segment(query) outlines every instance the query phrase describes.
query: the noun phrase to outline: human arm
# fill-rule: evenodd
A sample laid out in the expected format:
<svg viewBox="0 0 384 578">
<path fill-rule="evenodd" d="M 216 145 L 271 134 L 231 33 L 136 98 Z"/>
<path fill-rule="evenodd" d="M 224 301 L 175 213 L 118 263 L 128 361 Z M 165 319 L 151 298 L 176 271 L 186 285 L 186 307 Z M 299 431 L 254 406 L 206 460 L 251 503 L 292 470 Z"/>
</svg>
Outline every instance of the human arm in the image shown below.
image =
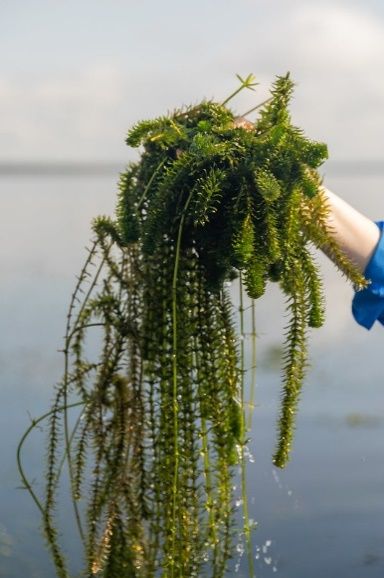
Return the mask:
<svg viewBox="0 0 384 578">
<path fill-rule="evenodd" d="M 372 257 L 380 238 L 380 230 L 377 224 L 359 212 L 341 198 L 325 187 L 321 187 L 330 210 L 329 212 L 328 221 L 329 230 L 343 251 L 359 269 L 363 274 Z"/>
<path fill-rule="evenodd" d="M 323 187 L 323 192 L 329 207 L 328 223 L 330 232 L 346 255 L 351 259 L 370 282 L 368 287 L 355 293 L 352 303 L 352 312 L 356 322 L 370 330 L 376 320 L 384 325 L 384 221 L 374 222 L 363 215 L 331 191 Z"/>
</svg>

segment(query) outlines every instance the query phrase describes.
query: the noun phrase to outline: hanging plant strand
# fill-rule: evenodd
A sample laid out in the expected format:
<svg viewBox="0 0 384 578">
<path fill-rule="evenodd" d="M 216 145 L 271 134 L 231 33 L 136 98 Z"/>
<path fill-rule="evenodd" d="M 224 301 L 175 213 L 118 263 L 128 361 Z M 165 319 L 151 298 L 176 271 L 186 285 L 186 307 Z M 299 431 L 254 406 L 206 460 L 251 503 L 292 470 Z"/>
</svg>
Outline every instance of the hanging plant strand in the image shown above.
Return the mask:
<svg viewBox="0 0 384 578">
<path fill-rule="evenodd" d="M 116 220 L 101 216 L 93 222 L 94 241 L 71 301 L 64 347 L 65 371 L 50 412 L 43 417 L 50 420 L 45 495 L 40 501 L 21 469 L 24 482 L 41 510 L 45 533 L 59 578 L 70 578 L 68 563 L 60 545 L 56 514 L 63 462 L 68 464 L 70 489 L 80 537 L 85 545 L 85 575 L 107 578 L 162 578 L 224 577 L 233 549 L 235 526 L 233 480 L 237 465 L 242 467 L 243 479 L 244 535 L 248 545 L 249 573 L 253 576 L 250 528 L 247 513 L 244 465 L 247 436 L 244 391 L 245 378 L 244 345 L 239 337 L 227 282 L 238 278 L 241 292 L 240 331 L 244 339 L 243 294 L 251 299 L 252 327 L 255 332 L 254 301 L 264 294 L 268 281 L 278 282 L 285 296 L 290 317 L 285 334 L 282 397 L 274 464 L 283 468 L 290 455 L 297 406 L 306 366 L 308 327 L 320 327 L 324 318 L 323 294 L 318 270 L 308 247 L 312 244 L 329 252 L 342 272 L 359 288 L 367 283 L 335 243 L 327 227 L 327 208 L 317 170 L 327 157 L 326 145 L 308 140 L 291 122 L 288 107 L 294 85 L 288 75 L 275 79 L 270 98 L 258 107 L 258 117 L 251 130 L 238 126 L 227 102 L 242 89 L 256 86 L 251 74 L 223 104 L 208 101 L 154 120 L 140 122 L 129 131 L 127 144 L 140 149 L 140 158 L 121 175 Z M 254 383 L 255 348 L 252 344 L 252 379 Z M 99 355 L 92 357 L 95 339 L 99 345 Z M 92 348 L 87 344 L 94 333 Z"/>
</svg>

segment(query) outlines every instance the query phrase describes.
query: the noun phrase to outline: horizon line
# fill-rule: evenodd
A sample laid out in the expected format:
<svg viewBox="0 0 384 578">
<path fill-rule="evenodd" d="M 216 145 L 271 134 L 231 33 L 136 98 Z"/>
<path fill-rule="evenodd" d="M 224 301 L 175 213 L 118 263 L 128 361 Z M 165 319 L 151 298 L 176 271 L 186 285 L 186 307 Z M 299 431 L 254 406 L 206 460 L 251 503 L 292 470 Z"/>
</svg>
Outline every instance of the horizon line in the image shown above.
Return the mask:
<svg viewBox="0 0 384 578">
<path fill-rule="evenodd" d="M 11 176 L 15 177 L 32 176 L 92 176 L 113 174 L 123 171 L 130 161 L 128 160 L 121 161 L 103 160 L 64 160 L 60 161 L 47 159 L 47 160 L 0 161 L 0 177 Z M 325 165 L 318 169 L 321 174 L 325 169 L 328 174 L 351 176 L 377 176 L 384 175 L 384 159 L 338 159 L 326 161 Z"/>
</svg>

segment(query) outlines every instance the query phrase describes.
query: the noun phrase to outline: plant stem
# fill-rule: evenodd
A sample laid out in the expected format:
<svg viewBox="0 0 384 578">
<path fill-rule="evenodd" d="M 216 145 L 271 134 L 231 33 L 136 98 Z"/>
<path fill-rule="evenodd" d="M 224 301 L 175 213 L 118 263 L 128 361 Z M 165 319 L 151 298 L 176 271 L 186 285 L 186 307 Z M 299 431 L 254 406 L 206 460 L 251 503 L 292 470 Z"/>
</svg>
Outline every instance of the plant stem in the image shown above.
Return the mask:
<svg viewBox="0 0 384 578">
<path fill-rule="evenodd" d="M 17 464 L 19 472 L 26 489 L 28 490 L 35 503 L 43 516 L 45 515 L 45 511 L 42 504 L 35 494 L 29 481 L 24 472 L 24 469 L 22 465 L 22 460 L 21 456 L 23 447 L 26 440 L 29 436 L 32 431 L 36 428 L 39 423 L 43 421 L 54 413 L 58 412 L 85 404 L 85 402 L 79 402 L 68 405 L 70 406 L 62 406 L 54 409 L 44 414 L 40 417 L 33 420 L 31 425 L 25 432 L 19 442 L 17 449 Z"/>
<path fill-rule="evenodd" d="M 247 431 L 251 431 L 252 427 L 252 419 L 254 410 L 255 402 L 256 376 L 256 322 L 255 305 L 255 301 L 256 300 L 252 299 L 251 304 L 251 321 L 252 325 L 251 336 L 251 368 L 250 393 L 249 406 L 247 426 Z"/>
<path fill-rule="evenodd" d="M 178 416 L 179 406 L 177 396 L 178 387 L 177 386 L 177 348 L 178 344 L 177 329 L 177 284 L 180 259 L 180 253 L 182 234 L 185 216 L 187 210 L 193 194 L 193 187 L 190 192 L 181 215 L 178 231 L 175 253 L 174 268 L 172 284 L 172 376 L 173 415 L 174 437 L 174 473 L 172 495 L 173 493 L 172 505 L 173 528 L 172 535 L 172 556 L 174 556 L 175 543 L 176 539 L 176 517 L 178 476 L 179 460 L 178 435 Z M 173 557 L 171 568 L 171 578 L 174 578 L 175 561 Z"/>
<path fill-rule="evenodd" d="M 138 210 L 144 201 L 153 181 L 157 174 L 166 162 L 166 159 L 163 159 L 158 165 L 154 171 L 153 172 L 144 190 L 142 195 L 139 200 L 136 209 Z"/>
<path fill-rule="evenodd" d="M 245 79 L 241 78 L 240 75 L 236 74 L 237 78 L 239 79 L 241 83 L 240 87 L 227 97 L 221 104 L 222 106 L 226 105 L 229 101 L 235 97 L 239 92 L 245 88 L 249 88 L 249 89 L 253 90 L 253 85 L 254 87 L 257 83 L 254 82 L 255 78 L 254 78 L 253 74 L 249 74 Z"/>
<path fill-rule="evenodd" d="M 245 337 L 244 326 L 244 315 L 243 292 L 242 274 L 240 270 L 239 277 L 239 302 L 240 332 L 240 379 L 241 407 L 241 480 L 242 502 L 244 525 L 244 533 L 247 551 L 250 578 L 254 578 L 254 570 L 249 520 L 248 503 L 246 481 L 246 475 L 245 448 L 247 440 L 246 437 L 245 416 L 244 397 L 244 392 L 245 382 L 244 378 L 245 372 L 245 352 L 244 341 Z"/>
<path fill-rule="evenodd" d="M 272 100 L 272 97 L 270 97 L 257 105 L 253 107 L 241 115 L 239 116 L 244 117 L 246 117 L 247 116 L 256 110 L 260 108 Z"/>
</svg>

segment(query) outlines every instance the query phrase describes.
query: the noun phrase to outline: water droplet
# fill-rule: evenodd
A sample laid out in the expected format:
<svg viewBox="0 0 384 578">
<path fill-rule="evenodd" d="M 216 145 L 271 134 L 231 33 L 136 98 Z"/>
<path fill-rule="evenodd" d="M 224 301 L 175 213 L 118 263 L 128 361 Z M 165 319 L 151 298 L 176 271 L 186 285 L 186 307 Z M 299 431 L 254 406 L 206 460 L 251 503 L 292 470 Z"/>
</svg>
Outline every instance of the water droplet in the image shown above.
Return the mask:
<svg viewBox="0 0 384 578">
<path fill-rule="evenodd" d="M 241 557 L 244 553 L 244 544 L 240 542 L 236 546 L 236 550 L 240 555 Z"/>
<path fill-rule="evenodd" d="M 250 451 L 248 446 L 245 446 L 244 449 L 244 457 L 246 457 L 250 463 L 254 463 L 255 462 L 255 458 L 254 457 Z"/>
<path fill-rule="evenodd" d="M 239 507 L 243 504 L 243 500 L 241 499 L 237 499 L 235 502 L 235 506 L 238 507 Z"/>
<path fill-rule="evenodd" d="M 277 572 L 277 567 L 275 566 L 273 566 L 272 570 L 274 573 Z"/>
<path fill-rule="evenodd" d="M 272 473 L 274 480 L 279 488 L 280 489 L 282 489 L 282 484 L 278 475 L 275 468 L 274 470 L 273 468 Z"/>
<path fill-rule="evenodd" d="M 272 562 L 272 558 L 268 557 L 264 557 L 264 560 L 265 564 L 270 565 Z"/>
<path fill-rule="evenodd" d="M 267 546 L 265 547 L 270 547 L 272 545 L 272 541 L 270 540 L 266 540 L 265 545 Z"/>
<path fill-rule="evenodd" d="M 292 490 L 288 490 L 287 494 L 289 495 L 287 496 L 292 496 L 293 495 L 293 491 Z"/>
</svg>

